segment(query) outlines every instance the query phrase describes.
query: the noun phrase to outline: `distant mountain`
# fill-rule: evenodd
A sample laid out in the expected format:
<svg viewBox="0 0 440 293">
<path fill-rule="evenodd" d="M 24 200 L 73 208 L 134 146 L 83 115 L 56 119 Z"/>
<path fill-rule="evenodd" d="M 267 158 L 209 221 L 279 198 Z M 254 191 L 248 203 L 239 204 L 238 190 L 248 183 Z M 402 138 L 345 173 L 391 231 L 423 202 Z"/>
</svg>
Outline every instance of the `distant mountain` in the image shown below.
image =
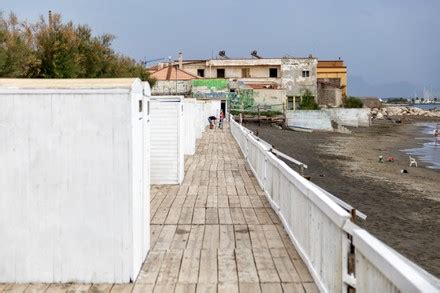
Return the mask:
<svg viewBox="0 0 440 293">
<path fill-rule="evenodd" d="M 352 76 L 348 75 L 348 94 L 354 96 L 376 96 L 381 98 L 398 97 L 414 97 L 415 94 L 421 95 L 421 89 L 423 87 L 412 84 L 408 82 L 400 82 L 388 83 L 376 85 L 371 84 L 367 82 L 362 78 L 358 76 Z"/>
</svg>

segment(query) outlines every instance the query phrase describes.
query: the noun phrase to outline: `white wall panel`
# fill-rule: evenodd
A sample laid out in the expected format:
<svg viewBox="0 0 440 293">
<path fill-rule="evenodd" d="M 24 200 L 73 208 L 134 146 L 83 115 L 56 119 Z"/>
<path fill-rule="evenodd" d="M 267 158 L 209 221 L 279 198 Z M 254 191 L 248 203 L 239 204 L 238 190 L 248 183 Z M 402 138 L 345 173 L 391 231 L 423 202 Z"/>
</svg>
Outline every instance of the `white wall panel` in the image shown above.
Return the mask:
<svg viewBox="0 0 440 293">
<path fill-rule="evenodd" d="M 144 195 L 142 143 L 142 115 L 139 111 L 139 102 L 142 98 L 142 85 L 140 81 L 132 79 L 128 86 L 106 86 L 107 82 L 93 81 L 86 86 L 79 86 L 73 81 L 49 81 L 53 84 L 46 88 L 43 81 L 38 81 L 34 89 L 31 81 L 20 81 L 9 89 L 7 81 L 1 79 L 0 92 L 0 213 L 0 282 L 128 282 L 136 278 L 149 246 L 143 236 L 146 214 L 142 201 L 147 200 Z M 61 89 L 52 87 L 58 82 L 65 88 Z"/>
</svg>

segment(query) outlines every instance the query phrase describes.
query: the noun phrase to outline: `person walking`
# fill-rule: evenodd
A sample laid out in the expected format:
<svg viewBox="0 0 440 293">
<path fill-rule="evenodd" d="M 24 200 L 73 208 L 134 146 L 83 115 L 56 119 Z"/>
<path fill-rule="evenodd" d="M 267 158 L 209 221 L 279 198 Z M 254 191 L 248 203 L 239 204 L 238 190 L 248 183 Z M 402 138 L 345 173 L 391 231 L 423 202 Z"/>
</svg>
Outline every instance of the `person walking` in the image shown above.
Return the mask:
<svg viewBox="0 0 440 293">
<path fill-rule="evenodd" d="M 219 120 L 219 129 L 223 129 L 224 114 L 222 109 L 221 111 L 220 109 Z"/>
</svg>

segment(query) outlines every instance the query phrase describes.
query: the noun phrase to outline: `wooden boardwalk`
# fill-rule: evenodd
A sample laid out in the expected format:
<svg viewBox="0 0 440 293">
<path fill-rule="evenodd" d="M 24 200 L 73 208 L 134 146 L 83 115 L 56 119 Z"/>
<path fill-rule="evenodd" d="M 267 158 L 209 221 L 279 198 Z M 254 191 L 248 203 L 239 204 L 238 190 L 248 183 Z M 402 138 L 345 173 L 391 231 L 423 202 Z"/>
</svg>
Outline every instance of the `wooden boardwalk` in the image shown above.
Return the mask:
<svg viewBox="0 0 440 293">
<path fill-rule="evenodd" d="M 17 292 L 73 292 L 77 291 L 104 292 L 234 292 L 319 292 L 308 271 L 258 185 L 229 130 L 208 130 L 199 142 L 195 155 L 187 158 L 185 165 L 186 173 L 182 186 L 166 185 L 152 187 L 151 200 L 151 250 L 135 284 L 120 285 L 104 284 L 76 285 L 42 284 L 26 285 L 0 284 L 0 291 Z"/>
</svg>

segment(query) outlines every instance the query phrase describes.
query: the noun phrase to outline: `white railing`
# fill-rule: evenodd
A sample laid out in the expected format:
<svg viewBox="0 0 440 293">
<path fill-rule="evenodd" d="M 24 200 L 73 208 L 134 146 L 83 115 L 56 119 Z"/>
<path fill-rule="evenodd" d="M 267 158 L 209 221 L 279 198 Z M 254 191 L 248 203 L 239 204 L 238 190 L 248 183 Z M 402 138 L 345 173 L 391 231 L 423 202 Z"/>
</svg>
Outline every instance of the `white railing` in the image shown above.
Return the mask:
<svg viewBox="0 0 440 293">
<path fill-rule="evenodd" d="M 322 292 L 346 292 L 349 287 L 357 288 L 357 292 L 394 292 L 398 290 L 406 292 L 438 292 L 438 279 L 430 275 L 375 238 L 364 230 L 352 223 L 350 213 L 342 208 L 327 192 L 309 181 L 293 170 L 271 152 L 271 146 L 255 137 L 252 132 L 239 124 L 231 116 L 230 123 L 231 133 L 239 145 L 251 169 L 265 193 L 273 208 L 277 213 L 302 259 L 306 264 L 317 285 Z M 351 252 L 354 245 L 356 265 L 348 260 L 353 258 Z M 401 263 L 407 264 L 403 270 Z"/>
</svg>

